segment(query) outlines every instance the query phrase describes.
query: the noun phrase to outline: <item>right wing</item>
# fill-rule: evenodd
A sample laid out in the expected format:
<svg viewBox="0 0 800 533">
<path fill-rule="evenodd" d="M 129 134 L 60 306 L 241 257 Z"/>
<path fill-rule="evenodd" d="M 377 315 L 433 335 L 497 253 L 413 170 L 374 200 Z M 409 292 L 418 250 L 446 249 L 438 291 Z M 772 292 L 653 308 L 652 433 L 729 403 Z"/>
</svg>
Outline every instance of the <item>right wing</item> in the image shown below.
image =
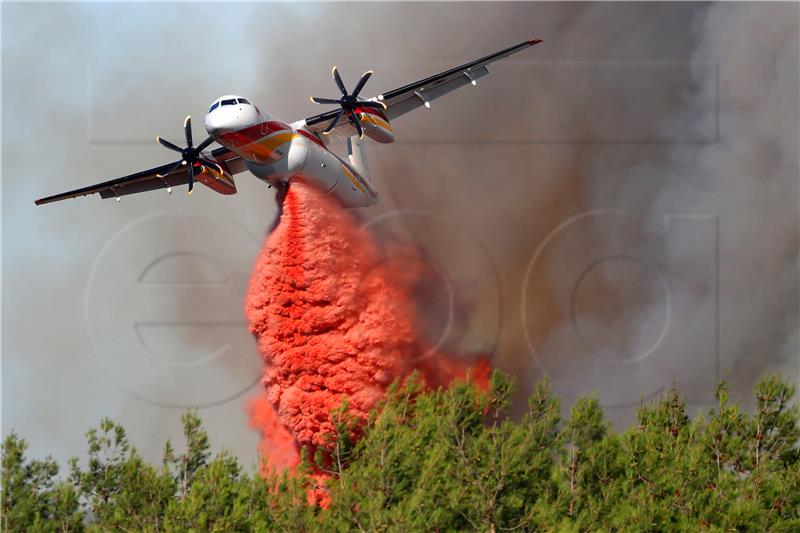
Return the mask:
<svg viewBox="0 0 800 533">
<path fill-rule="evenodd" d="M 176 161 L 161 166 L 97 184 L 39 199 L 35 201 L 35 205 L 40 205 L 71 198 L 98 193 L 103 199 L 120 197 L 126 195 L 188 184 L 188 171 L 185 165 L 181 165 L 176 169 L 162 177 L 158 175 L 164 173 L 175 167 Z M 232 174 L 242 172 L 247 169 L 241 157 L 226 148 L 222 147 L 211 151 L 211 158 L 218 162 Z M 198 177 L 196 181 L 202 181 Z"/>
<path fill-rule="evenodd" d="M 382 94 L 377 97 L 377 101 L 381 101 L 388 106 L 384 114 L 391 120 L 411 111 L 441 96 L 468 84 L 476 82 L 479 78 L 488 74 L 487 65 L 501 59 L 539 43 L 542 40 L 532 39 L 518 44 L 476 60 Z"/>
<path fill-rule="evenodd" d="M 417 81 L 379 95 L 368 100 L 382 102 L 387 107 L 383 114 L 390 120 L 396 118 L 424 105 L 437 98 L 468 84 L 476 82 L 480 78 L 488 74 L 487 65 L 500 59 L 504 58 L 541 42 L 539 39 L 532 39 L 429 77 Z M 326 128 L 336 116 L 340 109 L 335 109 L 305 119 L 305 128 L 312 132 L 317 132 Z M 348 135 L 353 135 L 353 129 L 348 120 L 343 120 L 336 127 L 334 131 Z"/>
</svg>

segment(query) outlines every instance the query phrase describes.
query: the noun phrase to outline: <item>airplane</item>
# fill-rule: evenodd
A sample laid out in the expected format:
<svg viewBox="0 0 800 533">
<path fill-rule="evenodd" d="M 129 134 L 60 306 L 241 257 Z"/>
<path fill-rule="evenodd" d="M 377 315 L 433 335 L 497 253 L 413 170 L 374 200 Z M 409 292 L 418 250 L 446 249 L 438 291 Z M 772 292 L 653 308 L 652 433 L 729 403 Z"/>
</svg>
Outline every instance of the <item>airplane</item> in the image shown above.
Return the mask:
<svg viewBox="0 0 800 533">
<path fill-rule="evenodd" d="M 336 197 L 347 208 L 364 207 L 377 203 L 378 193 L 369 178 L 361 143 L 365 136 L 379 143 L 394 142 L 393 120 L 419 107 L 431 108 L 431 101 L 465 85 L 477 85 L 477 80 L 488 74 L 487 65 L 540 43 L 541 39 L 531 39 L 462 65 L 367 99 L 360 94 L 373 71 L 366 71 L 349 93 L 336 67 L 332 68 L 332 77 L 342 96 L 337 98 L 310 97 L 313 103 L 336 105 L 340 107 L 291 123 L 285 123 L 241 96 L 228 95 L 215 99 L 203 121 L 208 137 L 198 145 L 193 144 L 191 116 L 187 116 L 184 123 L 185 148 L 159 137 L 155 139 L 164 147 L 180 154 L 180 160 L 109 181 L 35 200 L 37 205 L 98 193 L 104 199 L 114 198 L 119 202 L 122 196 L 165 188 L 171 195 L 173 187 L 188 184 L 187 194 L 191 194 L 196 180 L 220 194 L 236 194 L 235 175 L 247 170 L 263 181 L 283 191 L 293 179 L 303 180 Z M 332 134 L 345 138 L 347 143 L 347 160 L 327 150 Z M 222 146 L 210 151 L 213 142 Z"/>
</svg>

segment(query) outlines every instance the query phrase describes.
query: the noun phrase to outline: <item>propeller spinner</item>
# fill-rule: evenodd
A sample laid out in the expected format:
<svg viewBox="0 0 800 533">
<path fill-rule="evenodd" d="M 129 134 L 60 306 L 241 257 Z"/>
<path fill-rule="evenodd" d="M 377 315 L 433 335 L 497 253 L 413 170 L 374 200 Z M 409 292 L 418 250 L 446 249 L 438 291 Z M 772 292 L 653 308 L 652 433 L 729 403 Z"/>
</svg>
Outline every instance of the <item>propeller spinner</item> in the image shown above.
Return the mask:
<svg viewBox="0 0 800 533">
<path fill-rule="evenodd" d="M 181 160 L 177 161 L 173 167 L 163 174 L 158 174 L 158 177 L 163 178 L 170 174 L 182 165 L 189 165 L 188 172 L 189 177 L 187 194 L 191 194 L 193 190 L 195 171 L 198 170 L 202 171 L 203 166 L 215 171 L 222 172 L 220 167 L 217 163 L 201 156 L 201 152 L 211 144 L 215 140 L 209 137 L 196 147 L 193 146 L 191 123 L 191 116 L 187 116 L 184 123 L 185 136 L 187 147 L 182 148 L 160 137 L 155 137 L 158 143 L 167 148 L 181 154 Z M 167 189 L 171 192 L 171 188 Z"/>
<path fill-rule="evenodd" d="M 331 132 L 339 123 L 344 115 L 347 115 L 349 120 L 354 126 L 359 135 L 359 138 L 363 138 L 364 132 L 359 118 L 359 114 L 355 111 L 357 107 L 368 107 L 378 109 L 386 109 L 386 105 L 382 103 L 373 101 L 361 101 L 357 98 L 364 86 L 373 73 L 372 71 L 365 72 L 359 80 L 352 93 L 348 92 L 339 74 L 336 65 L 332 70 L 332 75 L 335 82 L 342 94 L 342 98 L 336 99 L 315 97 L 311 97 L 311 101 L 318 104 L 336 104 L 341 107 L 334 119 L 322 133 L 327 134 Z"/>
</svg>

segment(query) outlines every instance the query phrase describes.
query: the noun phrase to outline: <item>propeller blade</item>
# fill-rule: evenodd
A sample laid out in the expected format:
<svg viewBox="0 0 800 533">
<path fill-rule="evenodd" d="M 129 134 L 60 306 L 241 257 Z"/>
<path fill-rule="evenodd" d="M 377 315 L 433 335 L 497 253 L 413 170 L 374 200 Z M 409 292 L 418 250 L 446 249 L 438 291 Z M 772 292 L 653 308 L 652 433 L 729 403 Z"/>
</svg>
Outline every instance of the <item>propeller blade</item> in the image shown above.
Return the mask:
<svg viewBox="0 0 800 533">
<path fill-rule="evenodd" d="M 339 74 L 336 66 L 334 66 L 332 70 L 332 75 L 335 82 L 343 95 L 347 97 L 348 93 L 347 90 Z"/>
<path fill-rule="evenodd" d="M 358 102 L 358 106 L 363 107 L 372 108 L 380 110 L 386 110 L 387 108 L 386 104 L 380 102 L 368 101 Z"/>
<path fill-rule="evenodd" d="M 190 115 L 186 117 L 184 124 L 186 143 L 187 141 L 187 147 L 191 148 L 193 145 L 192 133 L 191 124 L 191 117 Z"/>
<path fill-rule="evenodd" d="M 338 100 L 328 98 L 312 97 L 310 97 L 310 99 L 313 103 L 320 104 L 338 104 L 341 102 Z"/>
<path fill-rule="evenodd" d="M 345 109 L 340 109 L 337 114 L 335 118 L 331 123 L 322 133 L 324 134 L 328 134 L 336 127 L 344 113 L 345 113 Z"/>
<path fill-rule="evenodd" d="M 182 160 L 176 162 L 173 167 L 172 167 L 166 172 L 162 174 L 157 174 L 157 177 L 162 178 L 166 177 L 177 169 L 182 165 L 183 161 Z"/>
<path fill-rule="evenodd" d="M 358 96 L 358 95 L 363 88 L 366 83 L 372 75 L 373 71 L 369 70 L 364 73 L 358 82 L 356 86 L 353 91 L 352 96 L 354 97 Z"/>
<path fill-rule="evenodd" d="M 211 137 L 206 138 L 201 144 L 196 147 L 196 149 L 198 153 L 207 148 L 210 144 L 214 142 L 214 139 Z"/>
<path fill-rule="evenodd" d="M 191 194 L 193 190 L 195 173 L 194 174 L 194 169 L 193 165 L 188 165 L 188 171 L 189 175 L 188 188 L 187 195 Z"/>
<path fill-rule="evenodd" d="M 164 139 L 160 138 L 160 136 L 157 136 L 156 139 L 158 143 L 167 148 L 175 151 L 181 153 L 183 152 L 183 149 L 172 143 Z"/>
</svg>

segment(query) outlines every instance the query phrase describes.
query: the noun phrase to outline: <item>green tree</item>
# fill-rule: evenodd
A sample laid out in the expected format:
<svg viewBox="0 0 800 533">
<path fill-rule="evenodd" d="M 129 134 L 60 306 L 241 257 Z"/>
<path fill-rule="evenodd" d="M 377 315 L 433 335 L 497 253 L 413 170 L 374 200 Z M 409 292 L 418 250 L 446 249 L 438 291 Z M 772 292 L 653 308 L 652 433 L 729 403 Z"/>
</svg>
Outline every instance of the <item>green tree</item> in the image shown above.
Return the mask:
<svg viewBox="0 0 800 533">
<path fill-rule="evenodd" d="M 522 418 L 513 421 L 508 415 L 514 383 L 496 371 L 485 392 L 467 380 L 445 389 L 424 390 L 417 375 L 391 387 L 385 399 L 365 422 L 351 417 L 345 403 L 331 413 L 335 428 L 321 448 L 302 451 L 303 462 L 291 472 L 268 472 L 265 468 L 246 470 L 225 450 L 212 458 L 208 437 L 195 410 L 182 415 L 186 449 L 179 455 L 167 441 L 161 465 L 149 465 L 131 446 L 123 428 L 107 419 L 86 434 L 90 453 L 84 468 L 73 458 L 69 477 L 60 480 L 54 459 L 27 460 L 25 441 L 12 432 L 2 445 L 2 531 L 142 531 L 322 531 L 496 531 L 800 531 L 800 413 L 793 401 L 795 389 L 777 375 L 767 375 L 757 383 L 752 412 L 731 401 L 726 383 L 718 385 L 716 406 L 690 418 L 684 397 L 674 387 L 658 400 L 640 404 L 635 424 L 619 433 L 611 428 L 596 397 L 578 398 L 565 421 L 560 420 L 560 405 L 547 381 L 537 384 Z M 321 506 L 314 496 L 325 489 L 328 497 Z"/>
<path fill-rule="evenodd" d="M 86 433 L 89 447 L 88 467 L 85 471 L 81 469 L 76 459 L 71 460 L 71 475 L 94 519 L 90 529 L 101 531 L 112 529 L 122 531 L 163 531 L 163 514 L 176 492 L 176 484 L 166 467 L 156 468 L 146 463 L 129 443 L 124 428 L 108 419 L 102 419 L 98 428 L 91 429 Z"/>
<path fill-rule="evenodd" d="M 20 532 L 82 531 L 82 514 L 79 509 L 77 492 L 71 483 L 57 480 L 58 466 L 51 457 L 41 460 L 28 460 L 25 455 L 28 443 L 13 432 L 4 439 L 2 446 L 2 498 L 0 524 L 1 531 Z"/>
<path fill-rule="evenodd" d="M 227 452 L 223 451 L 208 464 L 204 464 L 195 469 L 192 476 L 193 480 L 185 494 L 171 502 L 167 510 L 164 523 L 167 531 L 194 531 L 227 532 L 267 531 L 269 524 L 265 511 L 265 502 L 267 494 L 263 484 L 253 482 L 252 478 L 243 474 L 241 468 L 236 459 Z"/>
<path fill-rule="evenodd" d="M 174 474 L 178 489 L 178 497 L 182 498 L 186 496 L 192 484 L 195 475 L 207 462 L 210 456 L 210 445 L 207 432 L 202 427 L 202 423 L 196 410 L 188 410 L 182 416 L 183 435 L 186 441 L 186 451 L 177 457 L 170 442 L 166 442 L 163 462 Z"/>
</svg>

